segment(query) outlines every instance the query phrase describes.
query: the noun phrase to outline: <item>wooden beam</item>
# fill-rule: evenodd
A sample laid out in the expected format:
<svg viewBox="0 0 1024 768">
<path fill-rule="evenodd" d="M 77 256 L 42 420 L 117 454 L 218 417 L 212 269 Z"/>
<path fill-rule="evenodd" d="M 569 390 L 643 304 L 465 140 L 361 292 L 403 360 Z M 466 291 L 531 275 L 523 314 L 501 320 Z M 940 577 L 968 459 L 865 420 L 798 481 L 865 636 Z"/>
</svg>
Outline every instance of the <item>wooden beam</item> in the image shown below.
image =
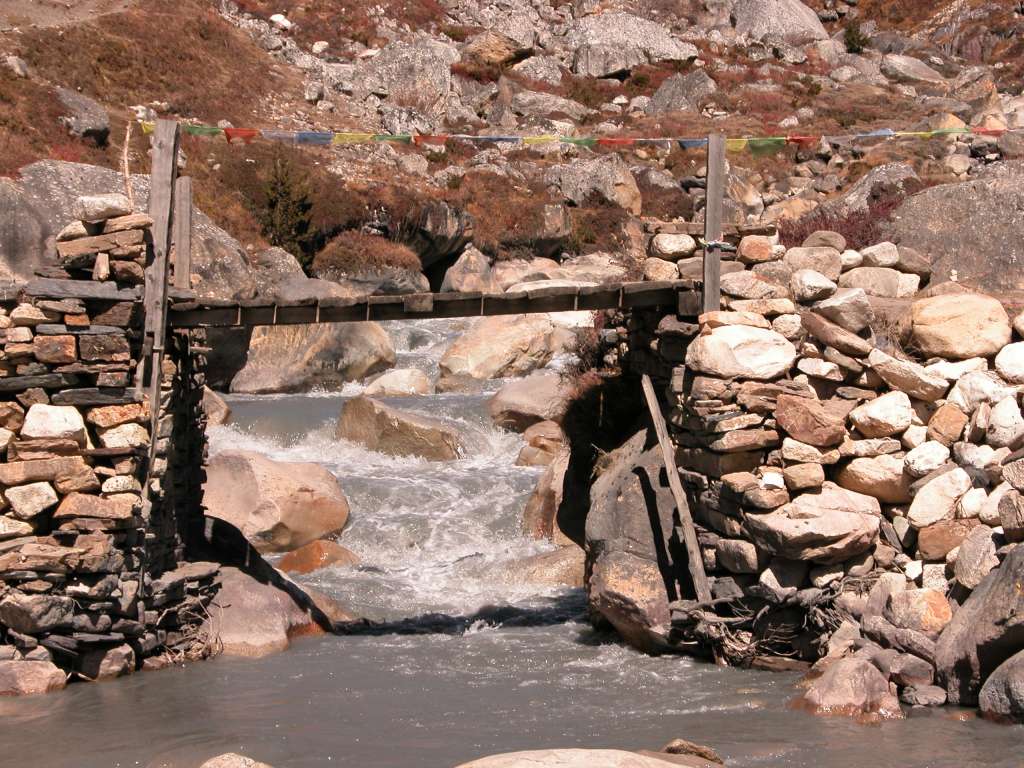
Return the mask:
<svg viewBox="0 0 1024 768">
<path fill-rule="evenodd" d="M 725 170 L 725 137 L 721 134 L 713 134 L 708 137 L 706 178 L 705 225 L 704 239 L 706 244 L 703 265 L 703 297 L 702 308 L 704 312 L 718 310 L 720 306 L 720 290 L 721 260 L 720 249 L 715 244 L 722 240 L 722 207 L 724 194 Z"/>
<path fill-rule="evenodd" d="M 174 258 L 173 268 L 174 288 L 187 291 L 191 289 L 191 267 L 193 200 L 192 181 L 191 177 L 180 177 L 176 182 L 174 199 L 173 232 Z"/>
<path fill-rule="evenodd" d="M 171 231 L 177 170 L 177 159 L 179 139 L 179 127 L 176 121 L 158 120 L 154 131 L 149 212 L 152 220 L 153 257 L 145 272 L 145 333 L 153 336 L 154 349 L 163 349 L 163 339 L 156 336 L 164 330 L 168 267 L 168 255 L 171 239 Z"/>
<path fill-rule="evenodd" d="M 647 404 L 662 453 L 670 488 L 677 506 L 687 554 L 689 572 L 694 585 L 698 601 L 705 602 L 712 599 L 709 583 L 703 565 L 703 560 L 689 508 L 687 498 L 680 480 L 669 435 L 651 379 L 647 374 L 642 375 L 642 386 Z"/>
</svg>

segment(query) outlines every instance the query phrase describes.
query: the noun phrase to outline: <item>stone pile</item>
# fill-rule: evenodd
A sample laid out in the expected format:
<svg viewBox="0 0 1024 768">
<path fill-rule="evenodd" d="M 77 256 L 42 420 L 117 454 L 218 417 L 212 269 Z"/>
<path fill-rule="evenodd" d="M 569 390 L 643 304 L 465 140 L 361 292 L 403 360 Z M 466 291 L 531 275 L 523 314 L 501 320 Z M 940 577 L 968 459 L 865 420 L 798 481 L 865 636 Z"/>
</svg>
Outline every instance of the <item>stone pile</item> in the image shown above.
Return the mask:
<svg viewBox="0 0 1024 768">
<path fill-rule="evenodd" d="M 133 212 L 131 202 L 120 193 L 78 197 L 73 208 L 74 221 L 56 235 L 58 261 L 62 273 L 55 276 L 84 280 L 89 279 L 100 282 L 113 281 L 119 286 L 135 286 L 144 284 L 147 255 L 151 241 L 150 231 L 153 221 L 147 214 Z"/>
<path fill-rule="evenodd" d="M 43 279 L 26 287 L 18 304 L 0 310 L 0 446 L 5 460 L 0 465 L 0 695 L 44 692 L 63 686 L 69 675 L 93 681 L 204 654 L 208 648 L 198 632 L 213 593 L 216 564 L 183 562 L 186 540 L 203 521 L 198 503 L 203 453 L 203 358 L 190 349 L 187 337 L 171 336 L 163 372 L 156 436 L 151 434 L 151 404 L 132 387 L 140 339 L 139 306 L 130 294 L 117 289 L 139 282 L 147 253 L 149 217 L 132 213 L 122 196 L 78 199 L 80 221 L 64 229 L 56 247 L 66 275 L 89 280 Z M 51 278 L 61 273 L 49 267 L 42 272 Z"/>
<path fill-rule="evenodd" d="M 664 382 L 677 457 L 720 614 L 765 610 L 768 617 L 748 638 L 746 663 L 759 653 L 784 652 L 816 664 L 804 704 L 817 711 L 900 716 L 899 699 L 908 704 L 979 703 L 994 716 L 1018 717 L 1023 633 L 1010 617 L 1024 607 L 1022 595 L 1005 591 L 1024 574 L 1024 420 L 1020 406 L 1024 371 L 1024 315 L 1012 322 L 999 301 L 949 283 L 920 290 L 928 278 L 927 263 L 910 249 L 886 243 L 852 252 L 835 232 L 818 232 L 799 248 L 784 249 L 765 237 L 744 237 L 735 259 L 750 268 L 722 274 L 723 310 L 702 314 L 696 324 L 673 316 L 634 313 L 627 327 L 604 331 L 608 359 Z M 591 578 L 590 604 L 614 623 L 638 625 L 672 645 L 694 605 L 670 601 L 661 585 L 617 587 L 613 602 Z M 589 551 L 590 566 L 607 553 Z M 672 629 L 664 620 L 673 608 Z"/>
</svg>

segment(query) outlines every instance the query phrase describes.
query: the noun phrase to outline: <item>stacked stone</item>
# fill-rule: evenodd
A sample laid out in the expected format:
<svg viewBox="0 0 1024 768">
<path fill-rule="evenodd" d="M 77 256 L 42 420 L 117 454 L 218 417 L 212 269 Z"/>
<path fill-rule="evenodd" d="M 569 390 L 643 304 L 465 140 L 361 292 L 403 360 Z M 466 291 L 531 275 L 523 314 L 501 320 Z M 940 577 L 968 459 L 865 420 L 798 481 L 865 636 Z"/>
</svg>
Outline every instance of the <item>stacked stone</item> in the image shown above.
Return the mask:
<svg viewBox="0 0 1024 768">
<path fill-rule="evenodd" d="M 673 370 L 666 380 L 678 463 L 689 491 L 714 597 L 804 609 L 807 617 L 827 601 L 844 623 L 806 621 L 791 647 L 809 662 L 825 655 L 823 667 L 846 655 L 845 663 L 813 685 L 806 702 L 818 710 L 835 708 L 831 690 L 856 673 L 872 683 L 854 710 L 899 716 L 897 693 L 910 704 L 977 703 L 983 682 L 999 665 L 1024 652 L 1024 636 L 1004 625 L 1024 601 L 1000 606 L 980 585 L 1020 578 L 1024 563 L 1008 562 L 1024 534 L 1024 420 L 1019 403 L 1024 376 L 1024 341 L 1013 341 L 1010 319 L 998 300 L 949 285 L 918 293 L 929 272 L 912 250 L 885 243 L 854 253 L 836 233 L 820 232 L 803 247 L 785 250 L 766 238 L 744 238 L 737 259 L 752 268 L 723 274 L 724 310 L 702 314 L 696 326 L 669 315 L 658 322 L 633 318 L 646 332 L 631 336 L 628 360 L 651 372 L 651 351 Z M 886 325 L 880 316 L 901 304 L 906 311 L 898 324 Z M 913 349 L 920 363 L 902 351 L 903 342 Z M 1024 337 L 1024 315 L 1012 326 Z"/>
<path fill-rule="evenodd" d="M 89 279 L 101 282 L 112 281 L 121 286 L 143 285 L 147 256 L 151 242 L 152 219 L 144 213 L 133 213 L 131 204 L 126 196 L 118 194 L 79 197 L 72 210 L 77 220 L 64 228 L 56 237 L 58 262 L 63 274 L 74 279 Z"/>
<path fill-rule="evenodd" d="M 69 674 L 92 679 L 128 673 L 142 666 L 203 652 L 197 631 L 211 597 L 217 566 L 200 563 L 182 565 L 188 529 L 202 519 L 196 487 L 202 480 L 202 392 L 204 360 L 191 351 L 188 338 L 174 337 L 165 361 L 155 462 L 149 466 L 151 406 L 130 386 L 139 354 L 139 301 L 113 286 L 98 292 L 92 281 L 103 254 L 125 263 L 146 259 L 143 233 L 149 219 L 114 205 L 103 210 L 113 217 L 99 221 L 95 199 L 82 199 L 77 206 L 90 220 L 71 226 L 100 231 L 57 245 L 67 272 L 83 269 L 86 262 L 68 260 L 68 253 L 88 254 L 89 282 L 58 280 L 31 282 L 22 292 L 23 301 L 0 315 L 2 354 L 0 381 L 0 543 L 0 694 L 38 693 L 63 686 Z M 131 231 L 129 251 L 117 251 L 109 238 L 99 252 L 98 239 L 120 236 Z M 175 429 L 191 438 L 172 446 Z"/>
</svg>

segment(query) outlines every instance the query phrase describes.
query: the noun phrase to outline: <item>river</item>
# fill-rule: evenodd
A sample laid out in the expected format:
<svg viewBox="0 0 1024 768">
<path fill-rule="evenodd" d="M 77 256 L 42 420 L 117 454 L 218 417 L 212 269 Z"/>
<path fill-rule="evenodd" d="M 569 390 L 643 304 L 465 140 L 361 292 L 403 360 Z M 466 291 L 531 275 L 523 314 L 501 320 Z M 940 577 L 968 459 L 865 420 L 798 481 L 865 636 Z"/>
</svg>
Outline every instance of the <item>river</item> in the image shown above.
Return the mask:
<svg viewBox="0 0 1024 768">
<path fill-rule="evenodd" d="M 211 755 L 235 750 L 282 768 L 345 766 L 352 768 L 443 768 L 495 752 L 548 747 L 657 748 L 677 736 L 713 746 L 733 767 L 755 766 L 959 768 L 1024 766 L 1024 727 L 999 727 L 952 708 L 911 714 L 906 721 L 864 727 L 844 718 L 818 718 L 788 708 L 796 676 L 720 668 L 677 657 L 648 658 L 588 628 L 581 590 L 529 586 L 515 579 L 512 562 L 550 547 L 519 535 L 519 517 L 541 470 L 514 466 L 522 438 L 492 428 L 485 405 L 497 382 L 482 393 L 399 399 L 393 403 L 459 423 L 467 441 L 466 457 L 447 464 L 383 456 L 333 439 L 333 426 L 342 402 L 362 388 L 351 384 L 342 393 L 231 398 L 232 425 L 210 429 L 211 452 L 235 448 L 257 450 L 279 460 L 320 462 L 339 477 L 352 507 L 351 521 L 338 540 L 361 556 L 360 566 L 328 569 L 303 578 L 357 614 L 380 620 L 415 619 L 421 633 L 299 639 L 288 652 L 258 660 L 220 659 L 94 685 L 73 685 L 61 694 L 0 702 L 0 767 L 107 768 L 114 766 L 192 768 Z M 402 365 L 436 373 L 437 359 L 460 325 L 450 320 L 390 326 Z"/>
</svg>

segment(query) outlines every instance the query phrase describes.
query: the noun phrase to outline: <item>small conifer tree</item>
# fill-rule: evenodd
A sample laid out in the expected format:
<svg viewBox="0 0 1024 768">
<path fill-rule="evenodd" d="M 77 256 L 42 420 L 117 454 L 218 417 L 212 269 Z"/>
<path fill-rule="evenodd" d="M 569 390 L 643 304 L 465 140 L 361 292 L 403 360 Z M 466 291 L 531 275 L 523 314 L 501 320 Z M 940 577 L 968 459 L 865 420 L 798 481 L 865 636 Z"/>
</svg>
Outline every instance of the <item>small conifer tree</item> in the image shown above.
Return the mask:
<svg viewBox="0 0 1024 768">
<path fill-rule="evenodd" d="M 274 163 L 264 189 L 264 204 L 258 213 L 263 234 L 272 245 L 280 247 L 295 256 L 307 273 L 312 261 L 316 233 L 312 231 L 312 203 L 308 189 L 304 183 L 296 177 L 288 161 L 279 156 Z"/>
</svg>

